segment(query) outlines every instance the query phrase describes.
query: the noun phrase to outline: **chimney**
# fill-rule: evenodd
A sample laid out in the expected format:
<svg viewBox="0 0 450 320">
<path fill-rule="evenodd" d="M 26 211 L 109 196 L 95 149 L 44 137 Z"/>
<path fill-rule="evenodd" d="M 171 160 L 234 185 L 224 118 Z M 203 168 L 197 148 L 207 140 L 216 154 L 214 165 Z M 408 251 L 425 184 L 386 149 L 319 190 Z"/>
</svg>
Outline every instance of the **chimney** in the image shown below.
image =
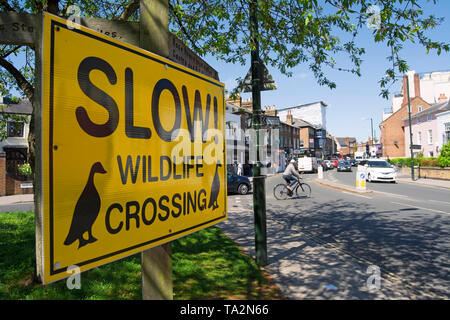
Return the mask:
<svg viewBox="0 0 450 320">
<path fill-rule="evenodd" d="M 407 103 L 408 99 L 407 86 L 407 75 L 404 75 L 403 78 L 402 83 L 403 93 L 402 91 L 403 95 L 403 98 L 402 105 Z"/>
<path fill-rule="evenodd" d="M 438 99 L 438 103 L 444 103 L 448 101 L 448 97 L 446 97 L 445 93 L 441 93 Z"/>
<path fill-rule="evenodd" d="M 292 125 L 293 121 L 293 117 L 290 110 L 288 110 L 286 118 L 286 123 L 290 125 Z"/>
<path fill-rule="evenodd" d="M 416 72 L 414 75 L 414 85 L 415 93 L 415 97 L 419 97 L 421 96 L 420 91 L 420 81 L 419 76 Z"/>
</svg>

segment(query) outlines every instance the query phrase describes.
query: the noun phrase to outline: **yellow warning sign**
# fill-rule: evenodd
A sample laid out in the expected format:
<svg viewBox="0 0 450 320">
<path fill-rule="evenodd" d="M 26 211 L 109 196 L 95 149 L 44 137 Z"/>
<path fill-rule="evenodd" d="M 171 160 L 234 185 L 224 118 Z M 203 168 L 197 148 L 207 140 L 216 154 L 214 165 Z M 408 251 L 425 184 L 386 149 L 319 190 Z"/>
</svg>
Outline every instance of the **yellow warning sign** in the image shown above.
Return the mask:
<svg viewBox="0 0 450 320">
<path fill-rule="evenodd" d="M 42 81 L 42 166 L 43 256 L 44 284 L 72 275 L 67 269 L 75 265 L 83 271 L 173 240 L 226 219 L 226 189 L 224 84 L 144 50 L 118 41 L 83 27 L 74 28 L 63 19 L 45 13 L 44 17 Z"/>
</svg>

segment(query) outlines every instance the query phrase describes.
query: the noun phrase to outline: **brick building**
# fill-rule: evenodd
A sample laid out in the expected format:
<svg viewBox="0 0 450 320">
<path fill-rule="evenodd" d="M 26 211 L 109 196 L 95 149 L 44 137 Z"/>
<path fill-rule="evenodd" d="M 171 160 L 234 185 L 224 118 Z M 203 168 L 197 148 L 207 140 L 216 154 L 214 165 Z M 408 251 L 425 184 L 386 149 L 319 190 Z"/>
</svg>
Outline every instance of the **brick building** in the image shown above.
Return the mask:
<svg viewBox="0 0 450 320">
<path fill-rule="evenodd" d="M 335 139 L 337 147 L 337 153 L 341 153 L 345 156 L 353 157 L 354 155 L 355 148 L 357 144 L 356 138 L 352 137 L 336 137 Z"/>
<path fill-rule="evenodd" d="M 408 117 L 408 104 L 406 100 L 399 109 L 386 119 L 380 123 L 380 127 L 381 133 L 382 155 L 385 158 L 392 158 L 405 157 L 405 134 L 409 135 L 409 131 L 405 133 L 404 118 Z M 416 96 L 410 100 L 411 110 L 412 115 L 427 109 L 431 106 L 420 97 Z"/>
</svg>

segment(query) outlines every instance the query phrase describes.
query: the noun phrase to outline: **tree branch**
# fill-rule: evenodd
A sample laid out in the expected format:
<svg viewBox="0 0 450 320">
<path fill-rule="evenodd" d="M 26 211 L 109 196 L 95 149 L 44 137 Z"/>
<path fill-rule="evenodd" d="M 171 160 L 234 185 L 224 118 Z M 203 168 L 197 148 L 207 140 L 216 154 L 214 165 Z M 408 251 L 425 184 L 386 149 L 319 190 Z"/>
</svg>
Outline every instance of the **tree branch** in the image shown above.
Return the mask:
<svg viewBox="0 0 450 320">
<path fill-rule="evenodd" d="M 118 19 L 120 21 L 127 21 L 132 14 L 138 9 L 140 5 L 139 2 L 141 1 L 137 0 L 133 0 L 126 5 L 122 13 Z"/>
<path fill-rule="evenodd" d="M 175 18 L 178 25 L 183 33 L 189 41 L 191 45 L 193 50 L 197 52 L 200 52 L 200 50 L 193 40 L 192 39 L 189 34 L 186 30 L 181 20 L 176 13 L 172 5 L 169 0 L 169 9 L 172 13 Z"/>
<path fill-rule="evenodd" d="M 2 55 L 0 58 L 6 59 L 9 55 L 15 52 L 22 47 L 19 45 L 17 46 L 16 46 L 13 48 L 8 52 Z"/>
<path fill-rule="evenodd" d="M 0 9 L 4 9 L 6 11 L 11 11 L 16 12 L 16 11 L 13 7 L 12 8 L 9 4 L 7 0 L 0 0 Z"/>
<path fill-rule="evenodd" d="M 0 58 L 0 66 L 7 70 L 15 79 L 19 87 L 25 94 L 31 103 L 33 103 L 34 92 L 34 88 L 26 79 L 19 70 L 10 63 L 10 62 L 3 58 Z"/>
</svg>

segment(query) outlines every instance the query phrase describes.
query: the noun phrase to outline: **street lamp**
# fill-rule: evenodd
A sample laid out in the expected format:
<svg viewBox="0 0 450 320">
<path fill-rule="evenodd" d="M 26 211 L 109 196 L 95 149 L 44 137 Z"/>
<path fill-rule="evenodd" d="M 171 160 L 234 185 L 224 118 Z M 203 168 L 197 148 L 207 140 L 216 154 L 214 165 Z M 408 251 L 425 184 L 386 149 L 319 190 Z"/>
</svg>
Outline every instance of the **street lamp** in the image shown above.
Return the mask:
<svg viewBox="0 0 450 320">
<path fill-rule="evenodd" d="M 261 175 L 261 164 L 259 152 L 260 150 L 260 134 L 259 130 L 261 126 L 261 87 L 262 77 L 260 65 L 259 50 L 259 44 L 257 38 L 258 31 L 257 8 L 257 4 L 256 0 L 249 0 L 250 14 L 250 33 L 251 49 L 252 99 L 252 117 L 253 127 L 256 133 L 256 164 L 253 168 L 253 185 L 254 183 L 253 199 L 255 226 L 255 243 L 256 261 L 258 265 L 263 266 L 267 265 L 267 246 L 266 223 L 266 210 L 265 187 L 265 176 Z"/>
<path fill-rule="evenodd" d="M 363 117 L 362 120 L 368 120 L 370 119 L 371 123 L 371 131 L 372 145 L 374 142 L 374 135 L 373 124 L 373 120 L 372 118 L 367 118 Z"/>
</svg>

